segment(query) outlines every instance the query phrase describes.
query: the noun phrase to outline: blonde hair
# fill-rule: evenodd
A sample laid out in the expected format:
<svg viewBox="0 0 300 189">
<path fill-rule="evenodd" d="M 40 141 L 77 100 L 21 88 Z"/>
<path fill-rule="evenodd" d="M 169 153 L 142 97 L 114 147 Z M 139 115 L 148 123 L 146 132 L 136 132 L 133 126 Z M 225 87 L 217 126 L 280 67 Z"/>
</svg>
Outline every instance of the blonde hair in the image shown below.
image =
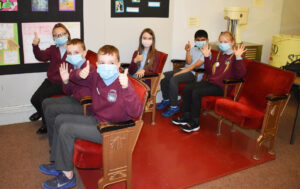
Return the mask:
<svg viewBox="0 0 300 189">
<path fill-rule="evenodd" d="M 221 32 L 219 36 L 219 38 L 224 35 L 228 36 L 230 39 L 230 40 L 234 42 L 234 46 L 235 44 L 235 38 L 233 33 L 229 31 L 223 31 L 225 32 Z"/>
<path fill-rule="evenodd" d="M 101 47 L 98 51 L 98 55 L 106 55 L 106 54 L 110 55 L 114 55 L 116 56 L 118 61 L 120 60 L 119 51 L 117 48 L 111 45 L 105 45 Z"/>
</svg>

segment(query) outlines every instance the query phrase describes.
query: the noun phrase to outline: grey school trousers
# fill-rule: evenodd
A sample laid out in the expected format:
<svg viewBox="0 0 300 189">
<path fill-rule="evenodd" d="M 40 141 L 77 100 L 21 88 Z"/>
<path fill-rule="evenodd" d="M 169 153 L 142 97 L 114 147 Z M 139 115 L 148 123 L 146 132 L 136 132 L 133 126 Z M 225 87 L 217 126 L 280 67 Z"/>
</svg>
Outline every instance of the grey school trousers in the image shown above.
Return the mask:
<svg viewBox="0 0 300 189">
<path fill-rule="evenodd" d="M 67 114 L 59 114 L 55 120 L 54 131 L 52 149 L 51 147 L 50 161 L 55 161 L 55 170 L 69 171 L 73 170 L 74 165 L 72 159 L 73 161 L 74 144 L 76 139 L 82 139 L 93 142 L 101 144 L 102 142 L 102 136 L 97 128 L 98 121 L 96 120 L 94 116 L 90 116 Z"/>
<path fill-rule="evenodd" d="M 161 81 L 161 88 L 163 99 L 165 100 L 169 99 L 170 101 L 170 106 L 177 106 L 178 104 L 178 85 L 181 83 L 191 83 L 195 81 L 195 77 L 193 73 L 191 72 L 184 73 L 177 76 L 173 77 L 174 74 L 180 71 L 180 69 L 175 69 L 177 70 L 169 71 L 164 73 L 165 78 Z"/>
<path fill-rule="evenodd" d="M 78 100 L 74 98 L 71 96 L 65 96 L 61 97 L 53 98 L 48 98 L 43 101 L 42 104 L 44 115 L 45 123 L 47 127 L 49 143 L 50 148 L 51 147 L 53 142 L 53 135 L 55 119 L 58 115 L 63 114 L 72 114 L 83 115 L 83 109 Z"/>
</svg>

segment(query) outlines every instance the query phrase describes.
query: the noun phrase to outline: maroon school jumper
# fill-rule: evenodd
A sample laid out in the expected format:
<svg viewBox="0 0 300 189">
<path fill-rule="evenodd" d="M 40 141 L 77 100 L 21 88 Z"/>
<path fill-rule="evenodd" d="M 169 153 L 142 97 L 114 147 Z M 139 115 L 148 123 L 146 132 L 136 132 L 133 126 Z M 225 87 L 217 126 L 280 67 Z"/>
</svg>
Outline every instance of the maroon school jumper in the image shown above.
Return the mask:
<svg viewBox="0 0 300 189">
<path fill-rule="evenodd" d="M 110 121 L 117 122 L 126 121 L 131 119 L 136 118 L 142 113 L 143 109 L 142 103 L 135 91 L 130 80 L 128 87 L 124 89 L 121 86 L 118 77 L 110 86 L 106 86 L 102 79 L 96 71 L 90 73 L 86 79 L 81 79 L 79 75 L 80 70 L 75 70 L 71 72 L 70 77 L 71 80 L 81 85 L 87 86 L 91 89 L 93 102 L 92 101 L 92 106 L 95 117 L 99 122 L 105 122 Z"/>
<path fill-rule="evenodd" d="M 153 64 L 151 68 L 146 70 L 145 71 L 145 75 L 153 73 L 156 73 L 157 68 L 160 62 L 160 52 L 156 50 L 155 52 L 155 56 Z M 138 64 L 133 62 L 135 58 L 138 54 L 138 51 L 135 51 L 132 58 L 131 63 L 129 67 L 129 70 L 128 71 L 130 75 L 133 75 L 137 72 L 138 68 Z"/>
<path fill-rule="evenodd" d="M 209 83 L 214 84 L 220 86 L 224 91 L 224 85 L 223 80 L 226 79 L 238 79 L 243 77 L 246 73 L 246 68 L 244 63 L 243 60 L 236 60 L 236 58 L 234 54 L 230 59 L 230 63 L 226 71 L 224 71 L 228 63 L 226 65 L 225 63 L 229 59 L 231 55 L 223 54 L 221 52 L 218 61 L 216 61 L 217 56 L 211 59 L 210 61 L 210 57 L 205 57 L 204 61 L 204 65 L 205 71 L 207 75 L 207 78 L 206 78 Z M 213 65 L 217 62 L 219 62 L 219 66 L 216 66 L 216 69 L 214 74 L 212 73 Z"/>
<path fill-rule="evenodd" d="M 47 77 L 50 82 L 51 80 L 51 83 L 55 83 L 62 84 L 62 82 L 59 71 L 59 66 L 60 68 L 61 63 L 65 61 L 67 54 L 66 52 L 63 57 L 62 59 L 59 48 L 60 47 L 56 47 L 56 45 L 53 45 L 48 48 L 44 50 L 40 50 L 39 46 L 37 45 L 33 45 L 33 52 L 36 59 L 40 61 L 48 61 L 50 62 L 49 65 L 47 72 Z"/>
</svg>

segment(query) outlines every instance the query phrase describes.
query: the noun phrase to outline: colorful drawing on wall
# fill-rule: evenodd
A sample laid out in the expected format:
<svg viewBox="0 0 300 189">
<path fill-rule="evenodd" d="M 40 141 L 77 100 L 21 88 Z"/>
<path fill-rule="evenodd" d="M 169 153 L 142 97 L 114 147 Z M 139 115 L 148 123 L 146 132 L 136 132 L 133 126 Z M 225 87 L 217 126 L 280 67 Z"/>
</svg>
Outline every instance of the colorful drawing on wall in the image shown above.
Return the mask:
<svg viewBox="0 0 300 189">
<path fill-rule="evenodd" d="M 18 5 L 17 0 L 0 0 L 0 11 L 18 11 Z"/>
<path fill-rule="evenodd" d="M 0 65 L 11 65 L 20 64 L 19 49 L 18 32 L 17 23 L 0 23 Z"/>
<path fill-rule="evenodd" d="M 32 11 L 47 12 L 48 12 L 48 0 L 31 0 L 32 10 Z"/>
<path fill-rule="evenodd" d="M 34 38 L 34 33 L 35 31 L 40 39 L 40 41 L 39 46 L 42 50 L 47 48 L 54 44 L 52 33 L 53 26 L 57 23 L 55 22 L 37 22 L 33 23 L 22 23 L 22 34 L 23 42 L 24 62 L 25 64 L 34 63 L 41 63 L 41 62 L 35 59 L 33 52 L 32 46 L 32 42 Z M 80 22 L 62 22 L 68 29 L 70 32 L 72 38 L 81 38 L 80 26 Z"/>
<path fill-rule="evenodd" d="M 124 11 L 124 1 L 122 0 L 115 0 L 115 12 L 118 13 L 123 13 Z"/>
<path fill-rule="evenodd" d="M 59 11 L 73 11 L 77 10 L 75 8 L 76 0 L 59 0 Z"/>
</svg>

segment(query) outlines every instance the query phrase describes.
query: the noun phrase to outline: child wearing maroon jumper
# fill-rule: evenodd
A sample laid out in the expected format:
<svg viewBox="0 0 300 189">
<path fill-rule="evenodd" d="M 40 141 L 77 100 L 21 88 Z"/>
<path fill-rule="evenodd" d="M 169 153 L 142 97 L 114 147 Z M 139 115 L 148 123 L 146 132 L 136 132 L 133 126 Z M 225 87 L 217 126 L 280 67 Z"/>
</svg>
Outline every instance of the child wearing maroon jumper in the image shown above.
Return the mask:
<svg viewBox="0 0 300 189">
<path fill-rule="evenodd" d="M 43 184 L 43 188 L 68 188 L 76 185 L 75 176 L 73 172 L 73 168 L 74 166 L 72 161 L 75 139 L 82 139 L 98 143 L 102 143 L 102 137 L 100 133 L 97 129 L 97 124 L 100 122 L 117 122 L 126 121 L 139 116 L 143 110 L 143 105 L 131 83 L 128 79 L 127 72 L 127 68 L 123 74 L 119 72 L 120 63 L 119 60 L 119 53 L 118 49 L 110 45 L 105 45 L 98 50 L 97 72 L 90 73 L 89 62 L 85 68 L 71 71 L 70 80 L 81 85 L 89 87 L 91 91 L 93 100 L 92 107 L 95 116 L 89 115 L 85 116 L 81 115 L 62 114 L 57 116 L 54 127 L 54 131 L 53 142 L 50 157 L 50 161 L 55 162 L 50 164 L 44 164 L 39 166 L 39 170 L 44 173 L 57 176 L 52 179 L 46 180 Z"/>
<path fill-rule="evenodd" d="M 139 43 L 138 50 L 136 50 L 133 54 L 132 58 L 131 63 L 129 66 L 129 74 L 136 78 L 140 78 L 147 74 L 156 73 L 157 68 L 160 62 L 160 53 L 155 47 L 155 35 L 152 29 L 148 28 L 145 28 L 140 35 L 139 39 Z"/>
<path fill-rule="evenodd" d="M 32 43 L 33 47 L 33 52 L 36 59 L 40 61 L 50 61 L 47 73 L 47 77 L 36 91 L 31 98 L 31 103 L 35 108 L 37 112 L 31 115 L 29 119 L 32 121 L 36 121 L 42 117 L 43 123 L 42 127 L 37 131 L 37 134 L 42 134 L 47 133 L 47 129 L 44 123 L 44 119 L 42 108 L 42 101 L 45 99 L 54 95 L 63 94 L 62 85 L 62 81 L 59 72 L 59 68 L 62 62 L 64 62 L 67 56 L 66 51 L 66 45 L 67 41 L 71 39 L 70 33 L 66 27 L 63 24 L 59 23 L 53 27 L 52 33 L 55 44 L 44 50 L 40 50 L 39 45 L 40 40 L 36 32 L 34 39 Z"/>
<path fill-rule="evenodd" d="M 81 98 L 88 96 L 91 96 L 91 92 L 89 88 L 85 86 L 80 86 L 69 80 L 69 73 L 70 67 L 74 70 L 86 67 L 87 63 L 85 58 L 87 53 L 85 45 L 83 41 L 79 39 L 73 39 L 67 42 L 67 56 L 66 60 L 69 63 L 63 63 L 60 67 L 60 75 L 62 79 L 63 83 L 63 92 L 69 96 L 58 97 L 56 98 L 49 98 L 45 99 L 42 103 L 43 110 L 45 118 L 45 122 L 47 127 L 49 142 L 49 146 L 52 146 L 53 133 L 53 129 L 56 117 L 60 114 L 76 114 L 83 115 L 83 108 L 80 102 Z M 95 69 L 91 64 L 90 67 L 92 73 Z M 88 113 L 92 114 L 90 106 L 88 108 Z M 95 56 L 96 59 L 96 53 Z"/>
<path fill-rule="evenodd" d="M 246 68 L 242 59 L 242 55 L 246 50 L 244 45 L 238 45 L 235 49 L 235 40 L 233 34 L 227 31 L 221 33 L 219 37 L 219 43 L 218 47 L 221 50 L 216 57 L 210 58 L 211 48 L 206 43 L 201 50 L 204 56 L 204 65 L 205 71 L 207 75 L 205 81 L 203 81 L 186 85 L 183 89 L 182 100 L 182 109 L 183 115 L 178 118 L 173 118 L 172 121 L 175 125 L 180 125 L 181 129 L 186 132 L 190 132 L 199 130 L 200 128 L 198 119 L 200 114 L 201 106 L 201 98 L 204 96 L 223 96 L 224 92 L 224 86 L 223 79 L 239 79 L 245 76 L 246 72 Z"/>
</svg>

